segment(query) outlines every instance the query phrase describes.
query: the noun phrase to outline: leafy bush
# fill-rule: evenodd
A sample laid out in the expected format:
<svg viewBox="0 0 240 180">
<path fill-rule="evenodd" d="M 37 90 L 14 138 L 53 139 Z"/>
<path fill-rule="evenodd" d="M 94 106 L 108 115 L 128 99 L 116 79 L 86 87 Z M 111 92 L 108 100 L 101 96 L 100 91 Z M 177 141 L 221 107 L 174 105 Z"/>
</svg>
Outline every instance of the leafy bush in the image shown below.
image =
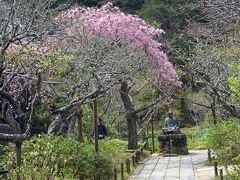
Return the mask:
<svg viewBox="0 0 240 180">
<path fill-rule="evenodd" d="M 94 180 L 98 180 L 111 179 L 113 176 L 113 165 L 111 159 L 108 158 L 103 156 L 96 156 L 94 164 L 95 166 L 94 176 Z"/>
<path fill-rule="evenodd" d="M 229 119 L 228 121 L 224 121 L 220 123 L 218 123 L 215 127 L 208 130 L 207 139 L 206 143 L 207 147 L 215 151 L 215 152 L 220 163 L 227 165 L 230 164 L 234 164 L 238 162 L 236 158 L 239 156 L 240 152 L 240 138 L 237 125 L 238 125 L 238 121 L 235 119 Z"/>
<path fill-rule="evenodd" d="M 212 126 L 205 121 L 199 126 L 192 128 L 186 132 L 188 137 L 189 149 L 197 149 L 202 148 L 206 149 L 208 148 L 214 151 L 216 155 L 216 158 L 219 164 L 226 165 L 233 165 L 231 169 L 224 168 L 226 169 L 228 179 L 239 179 L 240 175 L 240 135 L 238 131 L 238 120 L 233 118 L 220 122 L 216 126 Z"/>
<path fill-rule="evenodd" d="M 125 152 L 127 149 L 127 142 L 116 139 L 106 139 L 99 141 L 99 149 L 100 147 L 99 154 L 101 156 L 107 157 L 112 160 L 113 165 L 115 165 L 124 158 L 125 154 Z"/>
<path fill-rule="evenodd" d="M 112 176 L 113 169 L 118 160 L 124 156 L 126 144 L 118 140 L 108 140 L 108 139 L 100 141 L 100 152 L 96 155 L 94 152 L 94 146 L 91 144 L 86 144 L 80 143 L 72 138 L 66 138 L 53 136 L 41 135 L 37 135 L 39 136 L 34 136 L 31 140 L 24 142 L 22 148 L 22 165 L 20 169 L 15 168 L 15 154 L 13 150 L 3 159 L 5 166 L 4 168 L 9 170 L 8 179 L 16 179 L 17 171 L 20 171 L 21 179 L 27 180 L 30 179 L 79 179 L 80 177 L 85 178 L 105 179 Z"/>
<path fill-rule="evenodd" d="M 240 155 L 236 158 L 234 159 L 239 163 L 231 167 L 231 169 L 227 169 L 226 167 L 226 171 L 229 179 L 239 179 L 240 175 Z"/>
</svg>

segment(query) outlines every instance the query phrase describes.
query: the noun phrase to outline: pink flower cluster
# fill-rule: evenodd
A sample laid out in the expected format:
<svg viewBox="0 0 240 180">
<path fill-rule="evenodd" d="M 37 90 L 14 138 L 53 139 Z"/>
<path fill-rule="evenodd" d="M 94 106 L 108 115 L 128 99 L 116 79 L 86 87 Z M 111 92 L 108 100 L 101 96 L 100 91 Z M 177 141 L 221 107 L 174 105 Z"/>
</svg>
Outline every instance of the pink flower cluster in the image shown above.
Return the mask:
<svg viewBox="0 0 240 180">
<path fill-rule="evenodd" d="M 162 84 L 170 82 L 180 85 L 179 78 L 171 63 L 168 60 L 167 56 L 161 49 L 161 44 L 156 40 L 164 31 L 161 29 L 155 28 L 149 25 L 143 20 L 136 15 L 126 14 L 122 12 L 116 7 L 114 7 L 112 3 L 107 3 L 107 4 L 98 9 L 94 8 L 88 8 L 76 6 L 60 15 L 58 18 L 65 21 L 72 22 L 72 26 L 69 32 L 74 33 L 74 31 L 81 29 L 88 29 L 93 33 L 102 37 L 106 37 L 116 39 L 120 38 L 131 42 L 135 48 L 141 48 L 146 51 L 150 61 L 155 68 L 156 72 L 156 76 L 158 83 Z"/>
</svg>

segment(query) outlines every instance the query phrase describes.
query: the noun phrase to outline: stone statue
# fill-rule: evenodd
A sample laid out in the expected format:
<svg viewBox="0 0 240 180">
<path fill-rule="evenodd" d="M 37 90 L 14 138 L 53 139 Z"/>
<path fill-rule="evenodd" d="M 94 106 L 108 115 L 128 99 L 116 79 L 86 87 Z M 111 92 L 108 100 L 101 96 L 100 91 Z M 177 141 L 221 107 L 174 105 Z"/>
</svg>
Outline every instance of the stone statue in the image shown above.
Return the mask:
<svg viewBox="0 0 240 180">
<path fill-rule="evenodd" d="M 188 154 L 187 141 L 187 137 L 186 135 L 181 133 L 180 128 L 179 122 L 175 119 L 172 112 L 169 112 L 167 117 L 163 125 L 162 131 L 161 134 L 158 135 L 158 139 L 160 148 L 160 152 L 166 153 L 167 154 L 171 154 L 184 155 Z"/>
<path fill-rule="evenodd" d="M 163 128 L 163 132 L 179 132 L 179 124 L 178 122 L 174 117 L 172 112 L 168 112 L 168 116 L 165 121 L 162 130 Z"/>
</svg>

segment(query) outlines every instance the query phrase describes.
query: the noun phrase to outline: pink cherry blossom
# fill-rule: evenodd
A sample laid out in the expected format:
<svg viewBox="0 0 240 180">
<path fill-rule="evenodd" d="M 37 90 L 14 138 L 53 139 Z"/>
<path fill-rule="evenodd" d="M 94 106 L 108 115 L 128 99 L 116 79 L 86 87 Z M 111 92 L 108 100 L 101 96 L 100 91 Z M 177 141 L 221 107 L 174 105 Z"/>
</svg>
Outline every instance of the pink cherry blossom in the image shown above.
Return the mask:
<svg viewBox="0 0 240 180">
<path fill-rule="evenodd" d="M 76 31 L 80 31 L 84 29 L 88 30 L 94 34 L 99 36 L 104 37 L 115 39 L 121 38 L 121 39 L 130 41 L 134 46 L 134 48 L 140 48 L 146 51 L 150 61 L 153 65 L 155 69 L 157 82 L 160 84 L 163 84 L 171 82 L 180 87 L 181 83 L 177 74 L 172 65 L 168 60 L 167 56 L 161 49 L 161 45 L 156 39 L 161 36 L 161 34 L 165 32 L 161 29 L 153 27 L 149 25 L 143 20 L 137 16 L 130 14 L 126 14 L 120 11 L 119 8 L 113 6 L 113 4 L 109 2 L 100 8 L 90 8 L 75 6 L 60 15 L 58 19 L 72 23 L 72 25 L 67 31 L 69 35 L 73 35 Z"/>
</svg>

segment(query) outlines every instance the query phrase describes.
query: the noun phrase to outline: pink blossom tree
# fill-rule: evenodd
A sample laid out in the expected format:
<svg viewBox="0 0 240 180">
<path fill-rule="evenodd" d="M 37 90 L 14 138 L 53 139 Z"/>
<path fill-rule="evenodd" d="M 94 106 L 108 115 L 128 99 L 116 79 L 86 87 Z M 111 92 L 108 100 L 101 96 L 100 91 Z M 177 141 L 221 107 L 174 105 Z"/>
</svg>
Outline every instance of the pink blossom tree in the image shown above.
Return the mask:
<svg viewBox="0 0 240 180">
<path fill-rule="evenodd" d="M 161 49 L 161 45 L 156 39 L 164 32 L 160 29 L 152 27 L 137 16 L 123 13 L 118 8 L 113 6 L 111 2 L 107 4 L 98 9 L 94 8 L 88 8 L 76 6 L 69 10 L 61 14 L 58 18 L 70 25 L 66 30 L 67 37 L 72 37 L 73 44 L 75 44 L 77 49 L 81 51 L 83 44 L 78 40 L 85 35 L 90 36 L 108 39 L 110 45 L 106 51 L 106 47 L 100 50 L 101 53 L 104 49 L 106 54 L 111 50 L 111 44 L 116 45 L 120 48 L 124 46 L 136 52 L 143 51 L 145 54 L 142 59 L 140 57 L 131 61 L 130 59 L 124 61 L 125 56 L 118 57 L 113 60 L 111 58 L 106 60 L 106 55 L 96 61 L 93 59 L 95 66 L 101 69 L 114 69 L 109 66 L 110 64 L 114 67 L 123 70 L 121 75 L 115 76 L 111 80 L 112 83 L 114 81 L 120 84 L 120 94 L 125 108 L 127 112 L 126 115 L 128 126 L 128 149 L 137 149 L 137 133 L 136 122 L 138 118 L 138 113 L 149 108 L 159 102 L 159 100 L 145 107 L 135 108 L 129 96 L 128 80 L 134 78 L 134 75 L 129 72 L 136 72 L 136 65 L 143 63 L 143 67 L 139 68 L 138 71 L 144 71 L 145 68 L 152 68 L 155 75 L 153 81 L 162 87 L 165 86 L 169 90 L 171 85 L 180 86 L 181 83 L 172 65 L 168 60 L 167 56 Z M 95 49 L 92 49 L 93 52 L 99 51 L 98 47 L 102 45 L 98 44 L 95 44 Z M 97 80 L 101 79 L 101 75 L 99 75 Z M 145 64 L 147 60 L 149 64 Z M 104 64 L 104 68 L 100 64 Z M 146 61 L 141 61 L 146 58 Z M 165 93 L 169 93 L 166 90 Z M 109 75 L 111 74 L 108 70 Z M 93 56 L 92 58 L 97 58 Z M 124 64 L 124 66 L 119 64 Z"/>
<path fill-rule="evenodd" d="M 72 26 L 67 29 L 67 33 L 74 35 L 82 30 L 90 30 L 92 33 L 101 37 L 111 38 L 114 42 L 120 39 L 129 41 L 132 45 L 132 48 L 143 49 L 147 53 L 149 61 L 153 64 L 156 74 L 156 79 L 159 84 L 165 84 L 171 82 L 180 85 L 179 78 L 176 73 L 174 69 L 172 64 L 168 60 L 167 56 L 161 49 L 161 44 L 156 40 L 164 31 L 161 29 L 150 26 L 146 22 L 135 15 L 127 14 L 121 12 L 118 8 L 113 6 L 112 3 L 107 3 L 107 4 L 98 9 L 94 8 L 87 8 L 76 6 L 69 10 L 63 13 L 60 18 L 66 21 L 71 21 Z"/>
<path fill-rule="evenodd" d="M 65 5 L 52 8 L 54 1 L 47 2 L 42 0 L 34 1 L 18 0 L 20 1 L 13 0 L 11 1 L 0 1 L 0 62 L 0 98 L 1 100 L 0 105 L 3 117 L 0 121 L 0 141 L 9 141 L 19 143 L 30 135 L 31 126 L 33 117 L 36 99 L 39 97 L 40 86 L 42 82 L 43 74 L 40 69 L 39 60 L 43 57 L 40 51 L 37 50 L 35 42 L 37 42 L 50 36 L 56 35 L 61 29 L 59 26 L 59 22 L 55 18 L 55 13 L 61 11 Z M 29 94 L 28 98 L 24 98 L 21 96 L 26 89 Z M 27 47 L 33 45 L 27 52 L 21 47 Z"/>
<path fill-rule="evenodd" d="M 100 96 L 115 85 L 120 85 L 120 93 L 124 106 L 127 111 L 127 116 L 129 140 L 129 149 L 135 149 L 137 146 L 137 141 L 136 122 L 138 118 L 138 113 L 156 104 L 159 100 L 145 107 L 135 108 L 129 96 L 129 92 L 128 81 L 141 72 L 153 67 L 154 71 L 154 82 L 162 86 L 169 86 L 172 84 L 179 86 L 178 77 L 172 65 L 168 60 L 166 55 L 161 49 L 161 44 L 156 40 L 164 31 L 151 27 L 138 17 L 133 15 L 124 14 L 117 8 L 108 3 L 99 9 L 92 8 L 74 7 L 58 16 L 56 19 L 61 21 L 65 28 L 64 29 L 65 34 L 58 36 L 46 38 L 42 44 L 38 45 L 37 51 L 44 53 L 51 53 L 56 50 L 63 54 L 75 55 L 75 59 L 68 63 L 75 68 L 76 76 L 74 76 L 73 81 L 69 81 L 69 76 L 64 76 L 66 84 L 70 87 L 70 92 L 74 94 L 77 98 L 69 98 L 67 105 L 53 111 L 63 115 L 61 119 L 66 119 L 63 114 L 72 108 L 92 100 Z M 67 89 L 62 87 L 57 89 Z M 89 87 L 95 87 L 90 90 Z"/>
</svg>

